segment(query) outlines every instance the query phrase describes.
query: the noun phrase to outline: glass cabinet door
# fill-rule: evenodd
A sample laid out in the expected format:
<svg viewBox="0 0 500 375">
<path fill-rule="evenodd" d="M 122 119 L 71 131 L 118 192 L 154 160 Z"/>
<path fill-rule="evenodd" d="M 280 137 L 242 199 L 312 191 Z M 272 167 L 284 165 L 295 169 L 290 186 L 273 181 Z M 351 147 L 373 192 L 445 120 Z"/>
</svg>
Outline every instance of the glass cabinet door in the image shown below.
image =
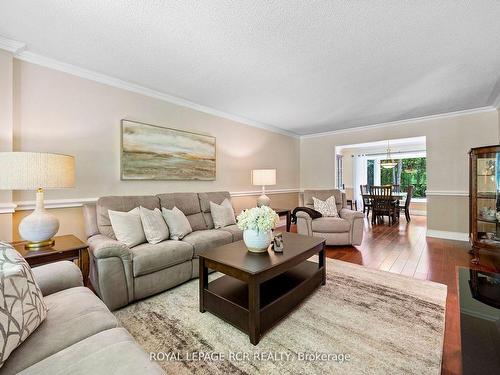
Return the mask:
<svg viewBox="0 0 500 375">
<path fill-rule="evenodd" d="M 500 190 L 500 172 L 499 168 L 500 162 L 500 153 L 485 153 L 477 155 L 476 174 L 476 182 L 477 210 L 476 214 L 477 222 L 477 229 L 476 238 L 482 243 L 495 246 L 500 246 Z"/>
</svg>

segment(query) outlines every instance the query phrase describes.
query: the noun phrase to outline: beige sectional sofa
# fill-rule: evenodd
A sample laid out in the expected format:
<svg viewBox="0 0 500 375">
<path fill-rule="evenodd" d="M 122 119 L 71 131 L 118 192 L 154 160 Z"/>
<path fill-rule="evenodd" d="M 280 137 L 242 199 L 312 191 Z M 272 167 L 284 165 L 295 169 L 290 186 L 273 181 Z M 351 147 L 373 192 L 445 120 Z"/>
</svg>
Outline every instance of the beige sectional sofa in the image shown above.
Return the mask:
<svg viewBox="0 0 500 375">
<path fill-rule="evenodd" d="M 143 196 L 112 196 L 100 198 L 95 205 L 84 205 L 85 224 L 90 253 L 90 279 L 94 288 L 107 306 L 112 310 L 122 307 L 135 300 L 147 297 L 173 287 L 198 276 L 198 252 L 243 239 L 241 231 L 234 225 L 215 230 L 210 211 L 210 201 L 219 204 L 226 198 L 230 200 L 230 194 L 226 192 L 209 192 L 207 193 L 171 193 Z M 117 241 L 109 219 L 108 210 L 121 211 L 128 211 L 140 206 L 150 209 L 163 208 L 171 209 L 175 206 L 185 214 L 194 231 L 180 240 L 166 240 L 157 244 L 144 243 L 131 248 Z"/>
<path fill-rule="evenodd" d="M 323 217 L 312 219 L 305 211 L 297 212 L 297 231 L 299 234 L 322 237 L 326 239 L 326 245 L 361 245 L 363 237 L 364 213 L 347 209 L 347 205 L 345 193 L 337 189 L 329 190 L 305 190 L 303 194 L 303 203 L 305 207 L 314 208 L 313 197 L 321 200 L 325 200 L 334 195 L 339 217 Z"/>
<path fill-rule="evenodd" d="M 147 353 L 142 350 L 126 330 L 118 327 L 118 321 L 105 305 L 90 289 L 83 287 L 82 276 L 78 267 L 70 261 L 63 261 L 33 268 L 34 277 L 41 290 L 48 308 L 47 317 L 35 331 L 18 347 L 10 355 L 0 370 L 1 375 L 19 374 L 30 375 L 74 374 L 164 374 L 162 370 L 155 362 L 151 362 Z"/>
</svg>

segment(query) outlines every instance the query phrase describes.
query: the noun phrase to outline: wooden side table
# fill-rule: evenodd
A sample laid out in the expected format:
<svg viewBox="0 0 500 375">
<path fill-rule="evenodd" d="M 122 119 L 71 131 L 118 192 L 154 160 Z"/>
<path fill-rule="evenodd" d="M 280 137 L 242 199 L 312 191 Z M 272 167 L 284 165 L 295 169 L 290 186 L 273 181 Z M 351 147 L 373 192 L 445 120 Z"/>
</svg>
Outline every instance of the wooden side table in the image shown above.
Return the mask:
<svg viewBox="0 0 500 375">
<path fill-rule="evenodd" d="M 289 232 L 290 232 L 291 224 L 291 210 L 289 209 L 272 208 L 280 217 L 282 216 L 286 216 L 286 231 Z"/>
<path fill-rule="evenodd" d="M 26 241 L 20 241 L 12 243 L 12 245 L 26 260 L 31 267 L 35 267 L 41 265 L 55 262 L 63 260 L 68 260 L 73 261 L 77 258 L 78 264 L 82 272 L 84 285 L 88 286 L 89 265 L 88 245 L 73 235 L 64 235 L 62 236 L 56 236 L 54 245 L 35 249 L 26 249 L 25 246 Z"/>
</svg>

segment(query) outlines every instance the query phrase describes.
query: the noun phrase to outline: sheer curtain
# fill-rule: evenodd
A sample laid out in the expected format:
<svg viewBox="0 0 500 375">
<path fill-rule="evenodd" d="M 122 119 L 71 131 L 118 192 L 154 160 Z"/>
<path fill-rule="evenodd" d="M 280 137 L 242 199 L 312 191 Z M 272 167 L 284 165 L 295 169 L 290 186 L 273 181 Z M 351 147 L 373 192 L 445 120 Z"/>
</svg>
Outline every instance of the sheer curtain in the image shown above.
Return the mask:
<svg viewBox="0 0 500 375">
<path fill-rule="evenodd" d="M 353 170 L 353 180 L 354 184 L 353 189 L 353 198 L 357 203 L 360 208 L 362 205 L 362 198 L 360 190 L 360 185 L 364 185 L 367 184 L 367 157 L 363 153 L 358 155 L 353 155 L 353 164 L 352 162 Z"/>
</svg>

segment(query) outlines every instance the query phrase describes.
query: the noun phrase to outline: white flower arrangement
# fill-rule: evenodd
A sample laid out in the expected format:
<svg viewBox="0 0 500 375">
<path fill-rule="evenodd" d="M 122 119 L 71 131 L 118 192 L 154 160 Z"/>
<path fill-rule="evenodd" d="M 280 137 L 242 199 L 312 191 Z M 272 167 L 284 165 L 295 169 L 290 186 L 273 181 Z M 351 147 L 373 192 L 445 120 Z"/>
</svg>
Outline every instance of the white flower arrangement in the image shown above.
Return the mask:
<svg viewBox="0 0 500 375">
<path fill-rule="evenodd" d="M 239 229 L 244 230 L 253 230 L 265 232 L 269 231 L 275 228 L 279 221 L 279 217 L 277 213 L 269 207 L 265 206 L 256 207 L 249 209 L 244 210 L 237 218 L 237 224 Z"/>
</svg>

